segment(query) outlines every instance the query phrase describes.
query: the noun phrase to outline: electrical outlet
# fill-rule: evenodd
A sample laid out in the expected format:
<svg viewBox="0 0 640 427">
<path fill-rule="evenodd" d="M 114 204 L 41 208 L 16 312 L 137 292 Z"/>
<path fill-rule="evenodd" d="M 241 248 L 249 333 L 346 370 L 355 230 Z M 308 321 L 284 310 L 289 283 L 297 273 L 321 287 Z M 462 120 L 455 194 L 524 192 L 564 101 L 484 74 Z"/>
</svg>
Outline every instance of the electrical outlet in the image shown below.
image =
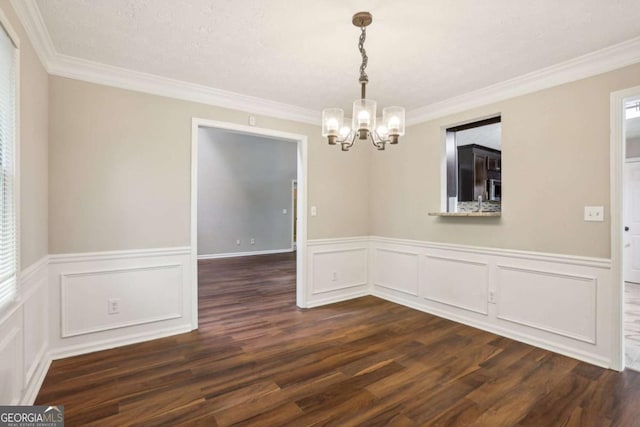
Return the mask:
<svg viewBox="0 0 640 427">
<path fill-rule="evenodd" d="M 236 245 L 240 245 L 241 244 L 241 240 L 239 239 L 236 240 Z"/>
<path fill-rule="evenodd" d="M 252 115 L 250 115 L 248 119 L 248 122 L 250 126 L 255 126 L 256 124 L 256 117 Z"/>
<path fill-rule="evenodd" d="M 335 272 L 332 272 L 332 281 L 335 282 L 337 281 L 337 272 L 333 271 Z"/>
<path fill-rule="evenodd" d="M 250 240 L 250 244 L 253 245 L 255 245 L 255 238 L 251 238 Z"/>
<path fill-rule="evenodd" d="M 489 301 L 487 302 L 494 304 L 496 303 L 496 300 L 495 291 L 489 291 Z"/>
<path fill-rule="evenodd" d="M 317 207 L 315 206 L 311 206 L 310 213 L 311 211 L 311 216 L 313 217 L 317 216 Z"/>
<path fill-rule="evenodd" d="M 585 206 L 584 211 L 584 221 L 604 221 L 604 210 L 603 206 Z"/>
<path fill-rule="evenodd" d="M 287 212 L 287 209 L 282 209 L 282 214 L 287 214 L 288 210 Z"/>
<path fill-rule="evenodd" d="M 114 298 L 110 298 L 108 301 L 108 315 L 117 314 L 120 312 L 120 299 Z"/>
</svg>

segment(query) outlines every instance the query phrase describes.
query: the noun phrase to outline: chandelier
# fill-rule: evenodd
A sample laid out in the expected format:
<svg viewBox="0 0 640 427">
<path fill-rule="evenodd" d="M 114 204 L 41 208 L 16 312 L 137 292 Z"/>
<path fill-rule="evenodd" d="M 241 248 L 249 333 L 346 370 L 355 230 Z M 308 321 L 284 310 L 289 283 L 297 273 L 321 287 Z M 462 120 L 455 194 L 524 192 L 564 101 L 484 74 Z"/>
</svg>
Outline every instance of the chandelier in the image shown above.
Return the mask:
<svg viewBox="0 0 640 427">
<path fill-rule="evenodd" d="M 354 101 L 353 105 L 352 124 L 351 128 L 344 126 L 344 111 L 339 108 L 325 108 L 322 113 L 322 135 L 327 138 L 330 145 L 340 144 L 342 151 L 348 151 L 353 145 L 357 139 L 362 140 L 370 139 L 374 146 L 379 150 L 384 150 L 386 144 L 397 144 L 400 136 L 405 134 L 405 108 L 392 106 L 383 108 L 382 123 L 376 128 L 376 101 L 366 98 L 366 86 L 368 82 L 368 77 L 365 71 L 368 61 L 364 44 L 366 37 L 366 27 L 372 23 L 372 15 L 368 12 L 359 12 L 352 17 L 352 24 L 361 29 L 358 46 L 362 59 L 359 82 L 361 86 L 361 99 Z"/>
</svg>

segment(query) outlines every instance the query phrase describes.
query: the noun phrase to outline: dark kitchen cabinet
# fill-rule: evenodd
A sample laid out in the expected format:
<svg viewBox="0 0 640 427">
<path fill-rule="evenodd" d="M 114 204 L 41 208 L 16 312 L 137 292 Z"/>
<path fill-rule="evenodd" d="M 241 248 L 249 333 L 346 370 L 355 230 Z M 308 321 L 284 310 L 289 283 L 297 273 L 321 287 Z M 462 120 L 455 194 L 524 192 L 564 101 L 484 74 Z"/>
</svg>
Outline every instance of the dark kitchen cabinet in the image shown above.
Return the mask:
<svg viewBox="0 0 640 427">
<path fill-rule="evenodd" d="M 489 198 L 488 190 L 488 184 L 489 180 L 501 180 L 501 151 L 474 144 L 457 147 L 458 175 L 458 201 L 476 201 L 480 195 L 485 200 Z"/>
</svg>

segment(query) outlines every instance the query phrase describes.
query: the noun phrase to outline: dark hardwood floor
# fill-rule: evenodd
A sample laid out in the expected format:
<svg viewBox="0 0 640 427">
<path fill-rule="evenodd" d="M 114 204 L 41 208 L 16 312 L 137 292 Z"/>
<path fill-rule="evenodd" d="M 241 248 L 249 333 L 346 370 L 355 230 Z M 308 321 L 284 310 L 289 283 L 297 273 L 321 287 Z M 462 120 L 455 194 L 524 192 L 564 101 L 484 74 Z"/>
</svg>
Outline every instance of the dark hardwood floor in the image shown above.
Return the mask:
<svg viewBox="0 0 640 427">
<path fill-rule="evenodd" d="M 187 425 L 225 426 L 229 425 L 286 426 L 330 425 L 395 426 L 437 425 L 460 426 L 640 426 L 640 374 L 629 370 L 620 374 L 372 297 L 368 297 L 303 311 L 295 307 L 295 264 L 293 254 L 282 254 L 200 262 L 200 329 L 191 333 L 61 360 L 53 362 L 37 400 L 37 404 L 65 404 L 66 425 L 124 426 Z"/>
</svg>

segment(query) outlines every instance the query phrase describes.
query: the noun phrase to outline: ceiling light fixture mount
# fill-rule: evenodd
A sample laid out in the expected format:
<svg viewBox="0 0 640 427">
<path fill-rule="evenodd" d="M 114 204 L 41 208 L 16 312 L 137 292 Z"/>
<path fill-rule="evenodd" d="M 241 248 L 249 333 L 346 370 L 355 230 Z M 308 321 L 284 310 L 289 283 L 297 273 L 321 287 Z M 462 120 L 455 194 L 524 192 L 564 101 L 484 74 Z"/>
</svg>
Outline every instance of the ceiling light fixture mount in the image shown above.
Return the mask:
<svg viewBox="0 0 640 427">
<path fill-rule="evenodd" d="M 372 15 L 368 12 L 360 12 L 353 15 L 352 20 L 353 25 L 361 29 L 358 46 L 362 58 L 359 81 L 361 88 L 361 98 L 353 102 L 352 127 L 344 126 L 344 111 L 339 108 L 325 108 L 322 113 L 322 135 L 327 138 L 330 145 L 340 144 L 342 151 L 348 151 L 353 145 L 356 139 L 364 140 L 369 139 L 378 150 L 384 150 L 387 143 L 392 144 L 397 144 L 400 136 L 405 134 L 405 109 L 401 107 L 387 107 L 383 109 L 382 124 L 376 128 L 376 111 L 377 105 L 374 100 L 366 99 L 366 86 L 368 82 L 368 77 L 365 71 L 368 61 L 368 57 L 364 48 L 364 44 L 366 37 L 366 27 L 372 23 Z"/>
</svg>

